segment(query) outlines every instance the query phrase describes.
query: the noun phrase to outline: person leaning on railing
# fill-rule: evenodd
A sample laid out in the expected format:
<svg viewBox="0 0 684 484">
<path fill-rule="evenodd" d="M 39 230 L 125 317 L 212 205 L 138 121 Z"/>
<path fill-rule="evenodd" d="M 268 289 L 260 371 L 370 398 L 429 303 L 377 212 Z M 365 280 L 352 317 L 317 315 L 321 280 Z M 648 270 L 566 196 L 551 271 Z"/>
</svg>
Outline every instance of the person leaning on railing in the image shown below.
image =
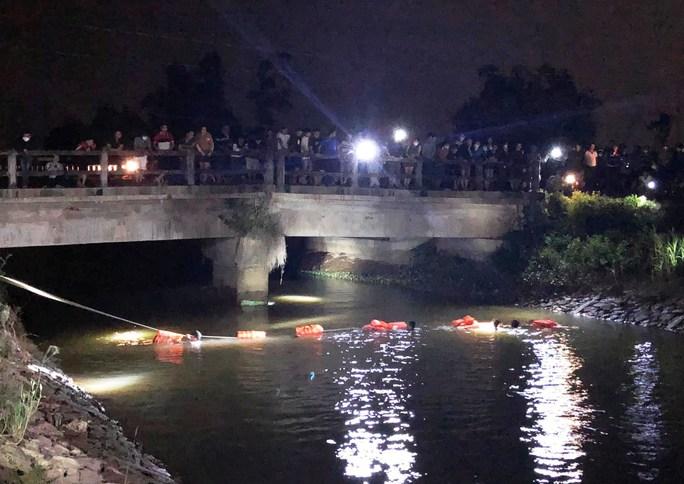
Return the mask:
<svg viewBox="0 0 684 484">
<path fill-rule="evenodd" d="M 168 130 L 168 126 L 164 124 L 160 126 L 160 131 L 156 133 L 152 140 L 152 143 L 155 150 L 160 151 L 173 150 L 175 146 L 175 140 L 173 134 Z"/>
<path fill-rule="evenodd" d="M 211 173 L 206 172 L 211 169 L 211 163 L 210 158 L 213 154 L 215 145 L 212 135 L 208 131 L 206 126 L 202 126 L 198 135 L 195 141 L 194 146 L 199 155 L 198 163 L 200 170 L 200 183 L 204 184 L 209 183 L 216 183 L 216 177 Z"/>
<path fill-rule="evenodd" d="M 46 169 L 48 176 L 48 187 L 52 188 L 59 187 L 63 186 L 64 182 L 64 168 L 63 164 L 59 160 L 59 155 L 53 155 L 52 159 L 46 163 L 45 169 Z"/>
</svg>

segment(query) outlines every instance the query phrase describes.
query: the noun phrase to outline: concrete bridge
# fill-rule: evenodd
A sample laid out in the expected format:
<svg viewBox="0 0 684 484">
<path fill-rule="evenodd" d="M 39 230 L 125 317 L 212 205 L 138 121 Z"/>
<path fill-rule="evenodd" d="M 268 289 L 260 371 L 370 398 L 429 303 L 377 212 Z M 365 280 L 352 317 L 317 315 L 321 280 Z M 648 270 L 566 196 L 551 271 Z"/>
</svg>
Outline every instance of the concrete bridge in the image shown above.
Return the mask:
<svg viewBox="0 0 684 484">
<path fill-rule="evenodd" d="M 360 258 L 389 260 L 427 240 L 440 239 L 473 257 L 482 257 L 495 248 L 505 234 L 519 227 L 524 208 L 531 200 L 530 194 L 490 192 L 426 192 L 338 187 L 290 187 L 288 192 L 277 192 L 262 187 L 194 186 L 133 186 L 119 187 L 0 190 L 0 248 L 192 239 L 205 239 L 205 255 L 214 261 L 214 284 L 234 287 L 242 300 L 267 297 L 270 250 L 269 244 L 234 232 L 223 220 L 234 216 L 236 210 L 244 210 L 244 200 L 263 199 L 280 224 L 283 237 L 310 237 L 314 246 L 349 252 L 357 251 Z"/>
</svg>

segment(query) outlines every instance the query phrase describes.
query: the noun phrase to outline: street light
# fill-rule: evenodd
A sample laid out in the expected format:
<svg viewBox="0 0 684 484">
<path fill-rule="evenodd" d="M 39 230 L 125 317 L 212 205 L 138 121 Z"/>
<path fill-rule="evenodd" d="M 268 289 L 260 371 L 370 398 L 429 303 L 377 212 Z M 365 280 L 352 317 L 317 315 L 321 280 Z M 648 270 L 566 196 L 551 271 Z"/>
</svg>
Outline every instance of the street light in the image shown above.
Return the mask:
<svg viewBox="0 0 684 484">
<path fill-rule="evenodd" d="M 404 141 L 408 138 L 408 133 L 406 129 L 402 128 L 395 128 L 393 134 L 393 138 L 395 143 L 400 143 Z"/>
<path fill-rule="evenodd" d="M 357 141 L 354 146 L 354 154 L 357 160 L 363 162 L 370 162 L 374 160 L 379 156 L 380 152 L 380 148 L 377 142 L 369 138 L 364 138 Z"/>
</svg>

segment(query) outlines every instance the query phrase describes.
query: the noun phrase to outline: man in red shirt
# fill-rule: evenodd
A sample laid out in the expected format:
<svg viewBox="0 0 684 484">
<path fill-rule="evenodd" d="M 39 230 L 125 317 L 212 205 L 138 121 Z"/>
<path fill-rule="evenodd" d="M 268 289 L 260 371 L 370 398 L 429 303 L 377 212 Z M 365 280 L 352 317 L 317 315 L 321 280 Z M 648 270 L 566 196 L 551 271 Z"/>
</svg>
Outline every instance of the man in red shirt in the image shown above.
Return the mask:
<svg viewBox="0 0 684 484">
<path fill-rule="evenodd" d="M 175 140 L 172 134 L 168 129 L 168 126 L 165 124 L 160 126 L 160 130 L 153 138 L 153 145 L 156 150 L 170 150 L 174 149 L 175 145 Z"/>
</svg>

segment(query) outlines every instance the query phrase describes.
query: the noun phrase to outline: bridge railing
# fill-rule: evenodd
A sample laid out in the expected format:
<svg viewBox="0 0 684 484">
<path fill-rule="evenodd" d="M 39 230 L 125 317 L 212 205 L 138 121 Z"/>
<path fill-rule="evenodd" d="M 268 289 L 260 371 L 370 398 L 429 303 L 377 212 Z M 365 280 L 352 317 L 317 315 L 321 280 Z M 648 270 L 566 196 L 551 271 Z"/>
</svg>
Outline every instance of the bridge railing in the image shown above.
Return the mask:
<svg viewBox="0 0 684 484">
<path fill-rule="evenodd" d="M 369 163 L 359 163 L 350 157 L 317 155 L 309 156 L 293 153 L 277 153 L 269 154 L 259 151 L 215 153 L 210 157 L 201 157 L 194 149 L 171 151 L 34 151 L 24 152 L 8 151 L 0 152 L 0 188 L 99 186 L 154 185 L 274 185 L 281 191 L 287 186 L 311 185 L 430 190 L 495 190 L 508 183 L 505 165 L 494 160 L 475 163 L 458 160 L 433 161 L 427 162 L 419 158 L 400 158 L 388 156 Z"/>
</svg>

